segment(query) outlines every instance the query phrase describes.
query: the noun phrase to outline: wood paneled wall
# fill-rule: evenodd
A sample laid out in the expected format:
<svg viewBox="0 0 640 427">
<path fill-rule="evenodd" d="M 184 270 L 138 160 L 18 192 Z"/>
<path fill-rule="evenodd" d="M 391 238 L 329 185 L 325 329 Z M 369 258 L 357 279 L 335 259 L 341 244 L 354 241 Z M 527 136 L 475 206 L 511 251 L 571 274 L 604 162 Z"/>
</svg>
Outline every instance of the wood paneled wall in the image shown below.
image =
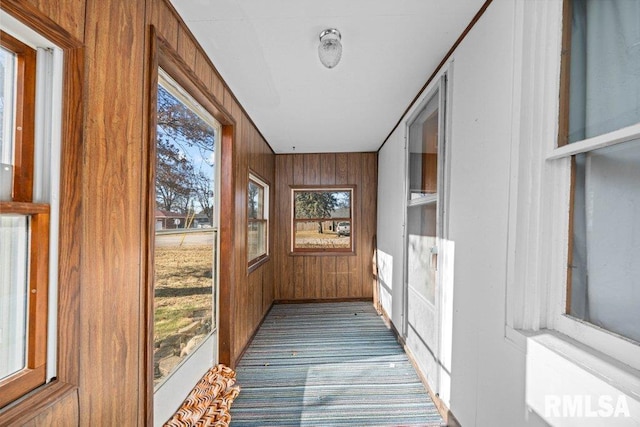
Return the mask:
<svg viewBox="0 0 640 427">
<path fill-rule="evenodd" d="M 149 125 L 152 66 L 158 53 L 152 49 L 154 34 L 173 51 L 190 76 L 227 118 L 223 131 L 228 145 L 227 171 L 222 173 L 224 205 L 220 214 L 228 220 L 223 230 L 229 243 L 222 267 L 226 279 L 220 321 L 221 359 L 233 365 L 272 303 L 274 296 L 274 265 L 273 258 L 249 274 L 246 257 L 246 225 L 247 183 L 249 168 L 271 183 L 275 183 L 275 155 L 170 4 L 168 0 L 2 0 L 0 7 L 63 46 L 73 68 L 67 70 L 73 79 L 64 92 L 78 101 L 65 106 L 65 120 L 80 125 L 64 127 L 61 251 L 60 262 L 60 315 L 59 381 L 8 411 L 0 411 L 0 424 L 8 420 L 15 424 L 45 423 L 55 425 L 148 425 L 151 420 L 152 374 L 148 371 L 150 322 L 147 254 L 149 250 L 148 168 L 154 161 L 149 158 Z"/>
<path fill-rule="evenodd" d="M 373 241 L 376 231 L 377 167 L 377 153 L 328 153 L 326 154 L 297 154 L 276 156 L 276 214 L 275 218 L 277 234 L 274 238 L 276 300 L 320 300 L 372 298 L 374 289 L 373 270 Z M 333 255 L 291 255 L 291 185 L 355 185 L 355 198 L 352 231 L 354 236 L 355 254 Z"/>
<path fill-rule="evenodd" d="M 256 173 L 270 185 L 270 197 L 274 197 L 275 165 L 275 157 L 252 125 L 244 118 L 239 125 L 241 138 L 245 143 L 237 146 L 236 155 L 236 203 L 235 218 L 236 222 L 235 249 L 236 283 L 243 286 L 234 286 L 234 302 L 232 319 L 237 322 L 233 325 L 231 340 L 231 351 L 232 357 L 231 364 L 235 366 L 238 359 L 273 302 L 274 294 L 274 277 L 273 258 L 249 273 L 247 253 L 247 204 L 248 170 Z M 274 235 L 274 226 L 270 223 L 269 235 Z M 270 215 L 274 215 L 274 210 L 272 205 Z"/>
</svg>

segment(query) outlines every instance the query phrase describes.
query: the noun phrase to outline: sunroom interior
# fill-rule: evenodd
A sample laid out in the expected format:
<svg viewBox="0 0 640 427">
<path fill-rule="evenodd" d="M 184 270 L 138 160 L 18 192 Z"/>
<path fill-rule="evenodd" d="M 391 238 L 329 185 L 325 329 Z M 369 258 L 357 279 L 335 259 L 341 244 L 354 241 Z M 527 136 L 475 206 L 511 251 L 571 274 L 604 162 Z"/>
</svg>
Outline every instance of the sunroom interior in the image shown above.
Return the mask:
<svg viewBox="0 0 640 427">
<path fill-rule="evenodd" d="M 164 425 L 217 364 L 231 368 L 240 392 L 230 406 L 231 425 L 640 426 L 640 68 L 640 0 L 305 1 L 209 0 L 2 0 L 0 14 L 0 425 Z"/>
</svg>

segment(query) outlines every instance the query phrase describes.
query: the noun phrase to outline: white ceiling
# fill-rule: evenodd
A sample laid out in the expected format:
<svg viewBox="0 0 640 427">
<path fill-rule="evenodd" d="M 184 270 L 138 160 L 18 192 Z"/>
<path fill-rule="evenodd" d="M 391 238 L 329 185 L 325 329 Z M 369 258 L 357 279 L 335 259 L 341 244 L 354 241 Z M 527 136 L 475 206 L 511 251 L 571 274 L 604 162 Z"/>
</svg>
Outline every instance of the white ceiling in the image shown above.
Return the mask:
<svg viewBox="0 0 640 427">
<path fill-rule="evenodd" d="M 425 82 L 483 4 L 485 0 L 172 0 L 173 4 L 231 89 L 276 153 L 292 153 L 363 151 L 374 151 L 379 148 Z M 318 58 L 319 33 L 326 28 L 337 28 L 342 34 L 343 52 L 341 62 L 333 69 L 323 68 Z"/>
</svg>

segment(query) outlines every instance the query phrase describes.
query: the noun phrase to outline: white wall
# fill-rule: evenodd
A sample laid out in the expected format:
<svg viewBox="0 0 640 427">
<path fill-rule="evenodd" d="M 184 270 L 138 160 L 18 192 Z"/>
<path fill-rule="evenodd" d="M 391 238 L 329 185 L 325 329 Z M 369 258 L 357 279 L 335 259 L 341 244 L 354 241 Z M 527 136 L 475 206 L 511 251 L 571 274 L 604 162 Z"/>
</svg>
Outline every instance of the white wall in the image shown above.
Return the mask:
<svg viewBox="0 0 640 427">
<path fill-rule="evenodd" d="M 404 173 L 403 166 L 405 161 L 404 146 L 404 126 L 399 126 L 391 135 L 379 153 L 378 162 L 378 192 L 377 233 L 378 265 L 380 281 L 380 298 L 383 308 L 392 321 L 398 331 L 402 330 L 403 278 L 403 225 L 405 214 L 403 205 L 404 201 Z"/>
<path fill-rule="evenodd" d="M 448 158 L 450 162 L 448 238 L 455 246 L 452 335 L 442 339 L 452 341 L 451 387 L 447 401 L 452 412 L 463 426 L 540 426 L 546 424 L 535 412 L 528 410 L 526 402 L 526 350 L 505 339 L 505 308 L 507 271 L 512 137 L 516 111 L 513 92 L 516 63 L 516 3 L 512 0 L 495 0 L 453 54 L 452 60 L 450 116 L 447 120 L 450 130 Z M 392 272 L 381 269 L 380 275 L 391 289 L 389 295 L 382 295 L 383 305 L 397 329 L 401 331 L 403 247 L 402 231 L 404 186 L 404 126 L 400 125 L 379 152 L 378 227 L 378 248 L 391 260 Z"/>
<path fill-rule="evenodd" d="M 448 124 L 448 210 L 445 216 L 446 237 L 454 272 L 438 285 L 454 298 L 451 310 L 446 305 L 441 317 L 453 316 L 441 329 L 443 373 L 432 386 L 463 426 L 640 426 L 640 375 L 637 345 L 562 316 L 566 275 L 570 173 L 568 158 L 557 160 L 548 152 L 555 149 L 558 119 L 559 68 L 562 0 L 494 0 L 454 53 L 447 67 L 449 75 Z M 403 223 L 405 219 L 404 138 L 407 116 L 379 152 L 378 223 L 378 247 L 381 257 L 382 305 L 399 331 L 403 328 Z M 557 416 L 550 401 L 569 397 L 574 411 L 581 404 L 582 416 Z M 613 410 L 613 406 L 622 416 L 605 419 L 592 412 Z M 607 407 L 599 406 L 604 396 Z M 443 351 L 451 346 L 451 356 Z"/>
<path fill-rule="evenodd" d="M 515 26 L 515 1 L 494 1 L 454 54 L 451 108 L 449 239 L 456 244 L 455 265 L 451 409 L 463 426 L 515 425 L 545 425 L 528 412 L 525 406 L 525 354 L 504 340 L 507 244 L 513 99 L 513 89 Z"/>
</svg>

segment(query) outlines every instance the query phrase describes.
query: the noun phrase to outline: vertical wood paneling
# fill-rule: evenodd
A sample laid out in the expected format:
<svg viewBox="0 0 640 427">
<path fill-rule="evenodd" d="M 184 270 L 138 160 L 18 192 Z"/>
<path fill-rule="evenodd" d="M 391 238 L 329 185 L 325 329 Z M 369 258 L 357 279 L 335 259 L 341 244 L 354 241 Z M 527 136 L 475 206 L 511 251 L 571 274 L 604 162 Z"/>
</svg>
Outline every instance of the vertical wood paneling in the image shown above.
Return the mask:
<svg viewBox="0 0 640 427">
<path fill-rule="evenodd" d="M 324 256 L 322 259 L 322 274 L 320 275 L 321 285 L 321 298 L 334 298 L 337 296 L 336 281 L 336 256 Z M 324 153 L 320 155 L 320 183 L 323 185 L 334 185 L 336 182 L 336 154 L 332 153 Z"/>
<path fill-rule="evenodd" d="M 196 50 L 195 58 L 195 62 L 194 69 L 199 79 L 204 83 L 206 87 L 210 87 L 211 81 L 212 70 L 210 67 L 206 57 L 204 53 L 199 50 Z"/>
<path fill-rule="evenodd" d="M 228 111 L 232 111 L 233 101 L 234 103 L 233 98 L 229 90 L 225 85 L 224 90 L 223 104 L 226 110 Z"/>
<path fill-rule="evenodd" d="M 187 74 L 196 76 L 205 85 L 208 98 L 212 98 L 232 116 L 225 118 L 225 150 L 231 152 L 223 179 L 224 208 L 221 223 L 227 282 L 220 292 L 225 304 L 221 309 L 220 350 L 225 362 L 233 364 L 273 301 L 275 268 L 273 259 L 248 276 L 246 261 L 246 177 L 251 167 L 275 186 L 275 156 L 186 28 L 168 0 L 147 0 L 140 2 L 121 0 L 4 0 L 2 6 L 66 49 L 64 98 L 69 101 L 63 110 L 62 185 L 60 248 L 65 255 L 60 263 L 59 326 L 66 332 L 59 337 L 59 379 L 79 386 L 78 392 L 38 407 L 30 415 L 35 425 L 143 425 L 148 411 L 143 383 L 146 375 L 144 358 L 147 328 L 145 276 L 148 266 L 144 255 L 148 244 L 143 216 L 148 204 L 145 165 L 152 161 L 145 149 L 149 123 L 145 114 L 150 108 L 148 79 L 156 52 L 151 52 L 150 25 L 187 68 Z M 272 238 L 277 225 L 271 222 Z M 277 215 L 273 204 L 272 218 Z"/>
<path fill-rule="evenodd" d="M 65 254 L 64 258 L 59 263 L 59 280 L 58 305 L 58 325 L 65 333 L 58 335 L 58 376 L 61 381 L 77 385 L 79 381 L 79 361 L 78 344 L 80 337 L 80 287 L 81 279 L 79 266 L 81 262 L 80 246 L 76 243 L 83 241 L 83 232 L 81 220 L 82 192 L 83 187 L 82 176 L 83 142 L 83 90 L 84 54 L 83 49 L 78 48 L 70 51 L 65 59 L 67 70 L 64 92 L 65 98 L 74 101 L 65 104 L 63 111 L 63 142 L 61 156 L 61 183 L 60 212 L 66 213 L 60 217 L 59 240 L 60 253 Z"/>
<path fill-rule="evenodd" d="M 357 153 L 348 153 L 348 181 L 357 185 L 355 196 L 355 201 L 353 211 L 353 215 L 352 236 L 356 251 L 357 257 L 350 257 L 348 261 L 349 267 L 349 295 L 361 295 L 362 289 L 362 282 L 361 269 L 363 252 L 362 249 L 363 233 L 362 220 L 362 201 L 363 197 L 362 188 L 362 166 L 361 168 L 363 154 Z"/>
<path fill-rule="evenodd" d="M 86 57 L 85 82 L 86 86 L 85 163 L 83 197 L 83 218 L 86 239 L 82 241 L 82 286 L 81 329 L 80 401 L 82 425 L 128 425 L 138 419 L 145 398 L 138 386 L 140 363 L 139 333 L 143 328 L 141 321 L 140 281 L 141 205 L 146 200 L 142 197 L 140 168 L 144 130 L 142 126 L 144 106 L 143 93 L 146 20 L 144 2 L 87 0 L 87 20 L 85 29 Z"/>
<path fill-rule="evenodd" d="M 235 212 L 235 185 L 233 173 L 225 179 L 221 179 L 219 184 L 220 194 L 219 200 L 220 204 L 220 218 L 219 222 L 220 238 L 220 262 L 221 266 L 220 279 L 219 313 L 220 321 L 218 336 L 219 336 L 219 358 L 221 363 L 232 364 L 234 354 L 232 349 L 233 343 L 232 338 L 235 334 L 235 326 L 233 306 L 231 302 L 235 301 L 235 293 L 236 273 L 234 236 L 235 223 L 234 218 L 230 215 L 222 213 Z M 221 151 L 221 171 L 233 170 L 236 155 L 234 145 L 236 132 L 232 126 L 224 126 L 220 147 Z"/>
<path fill-rule="evenodd" d="M 323 297 L 322 292 L 324 278 L 322 269 L 323 265 L 323 257 L 318 257 L 313 256 L 309 257 L 304 257 L 305 259 L 306 277 L 308 285 L 305 292 L 313 299 L 320 299 Z"/>
<path fill-rule="evenodd" d="M 373 272 L 372 268 L 373 250 L 373 238 L 376 232 L 377 200 L 377 153 L 366 153 L 363 158 L 361 203 L 362 207 L 362 243 L 363 247 L 362 260 L 362 294 L 368 297 L 373 295 Z"/>
<path fill-rule="evenodd" d="M 294 299 L 303 299 L 306 291 L 305 288 L 305 261 L 303 257 L 293 257 L 294 279 Z M 293 156 L 293 185 L 303 185 L 305 181 L 305 162 L 304 155 L 298 154 Z M 282 191 L 291 192 L 288 187 L 282 190 L 276 188 L 276 191 Z M 290 210 L 287 216 L 289 222 L 292 214 Z M 287 249 L 288 252 L 291 249 Z"/>
<path fill-rule="evenodd" d="M 304 257 L 294 257 L 293 260 L 294 291 L 293 299 L 304 299 L 310 297 L 306 297 L 305 280 L 306 280 L 305 261 Z"/>
<path fill-rule="evenodd" d="M 325 153 L 320 155 L 320 183 L 324 185 L 332 185 L 336 183 L 336 155 L 332 153 Z"/>
<path fill-rule="evenodd" d="M 273 186 L 275 182 L 275 157 L 249 119 L 242 110 L 239 105 L 227 90 L 225 94 L 225 105 L 236 119 L 236 133 L 239 137 L 236 142 L 236 162 L 234 170 L 236 184 L 235 195 L 236 210 L 234 215 L 236 232 L 234 249 L 236 262 L 239 273 L 235 284 L 234 313 L 233 320 L 236 324 L 233 337 L 233 364 L 241 353 L 273 301 L 274 277 L 273 258 L 252 271 L 248 272 L 246 245 L 247 233 L 247 190 L 249 170 L 252 170 Z M 272 199 L 270 212 L 271 216 L 275 216 L 275 206 Z M 271 223 L 271 231 L 275 229 Z"/>
<path fill-rule="evenodd" d="M 354 204 L 354 221 L 353 228 L 356 253 L 347 255 L 290 255 L 291 231 L 287 231 L 287 237 L 280 236 L 275 246 L 275 274 L 276 300 L 296 300 L 350 298 L 368 298 L 372 297 L 370 275 L 372 269 L 371 252 L 371 243 L 375 229 L 375 199 L 377 191 L 376 172 L 377 158 L 375 153 L 325 153 L 321 154 L 276 155 L 276 188 L 280 230 L 291 230 L 291 216 L 290 185 L 355 185 Z"/>
<path fill-rule="evenodd" d="M 179 50 L 179 41 L 178 37 L 179 29 L 179 22 L 173 13 L 173 9 L 169 6 L 167 2 L 163 0 L 156 0 L 152 2 L 152 8 L 151 23 L 155 26 L 158 33 L 163 38 L 172 46 Z"/>
<path fill-rule="evenodd" d="M 185 27 L 178 27 L 177 36 L 177 51 L 180 56 L 184 61 L 192 70 L 196 70 L 195 66 L 196 62 L 196 46 L 193 41 Z"/>
<path fill-rule="evenodd" d="M 260 316 L 258 320 L 260 322 L 262 318 L 268 311 L 271 305 L 274 300 L 274 285 L 273 281 L 274 275 L 274 262 L 267 262 L 263 267 L 264 272 L 263 283 L 263 289 L 262 302 Z"/>
<path fill-rule="evenodd" d="M 276 158 L 281 158 L 286 159 L 280 164 L 285 164 L 281 170 L 277 168 L 278 184 L 276 191 L 281 197 L 280 215 L 279 220 L 281 225 L 277 232 L 285 237 L 276 251 L 277 260 L 281 260 L 281 265 L 283 266 L 280 270 L 281 274 L 277 280 L 276 286 L 285 285 L 285 291 L 281 296 L 282 299 L 291 299 L 295 298 L 294 264 L 292 257 L 289 256 L 292 234 L 292 230 L 289 221 L 292 207 L 289 183 L 294 182 L 294 156 L 276 156 Z"/>
<path fill-rule="evenodd" d="M 321 291 L 320 298 L 333 298 L 337 297 L 336 279 L 337 273 L 336 256 L 325 256 L 320 258 L 322 262 L 321 267 L 320 281 Z"/>
<path fill-rule="evenodd" d="M 349 270 L 349 258 L 345 257 L 337 257 L 336 262 L 336 296 L 339 298 L 345 298 L 350 295 L 349 288 L 350 275 Z M 337 153 L 335 156 L 335 184 L 349 184 L 348 166 L 349 154 L 345 153 Z"/>
<path fill-rule="evenodd" d="M 340 257 L 336 257 L 336 296 L 339 298 L 346 298 L 350 296 L 349 288 L 349 280 L 350 276 L 349 271 L 349 258 L 342 256 Z"/>
<path fill-rule="evenodd" d="M 250 144 L 250 131 L 247 120 L 240 114 L 237 121 L 236 134 L 239 138 L 235 143 L 236 155 L 236 161 L 234 170 L 235 182 L 235 202 L 236 208 L 234 216 L 235 220 L 235 237 L 234 246 L 235 262 L 238 269 L 237 279 L 235 285 L 235 292 L 234 315 L 233 320 L 236 324 L 236 328 L 232 337 L 233 346 L 232 347 L 234 356 L 238 356 L 248 339 L 247 335 L 253 320 L 254 311 L 252 305 L 252 282 L 259 273 L 255 272 L 249 277 L 247 270 L 247 256 L 246 251 L 247 227 L 246 223 L 247 207 L 248 163 L 248 152 Z M 233 113 L 233 103 L 229 103 L 228 110 Z"/>
<path fill-rule="evenodd" d="M 305 270 L 304 285 L 304 295 L 308 295 L 311 299 L 321 298 L 322 294 L 322 283 L 321 264 L 317 257 L 303 257 Z M 308 154 L 303 157 L 304 170 L 303 171 L 303 183 L 306 185 L 315 186 L 321 184 L 320 170 L 321 166 L 319 154 Z"/>
<path fill-rule="evenodd" d="M 348 169 L 348 161 L 349 155 L 346 153 L 337 153 L 335 156 L 335 184 L 349 184 Z"/>
<path fill-rule="evenodd" d="M 321 158 L 319 154 L 308 154 L 303 157 L 304 166 L 303 173 L 303 185 L 317 185 L 321 184 L 320 173 L 320 158 Z"/>
<path fill-rule="evenodd" d="M 84 40 L 85 1 L 86 0 L 61 0 L 57 1 L 43 0 L 33 0 L 32 4 L 43 13 L 67 31 L 74 37 L 80 41 Z"/>
<path fill-rule="evenodd" d="M 224 102 L 224 83 L 222 79 L 219 74 L 215 73 L 214 78 L 213 87 L 212 89 L 214 97 L 220 101 Z"/>
</svg>

